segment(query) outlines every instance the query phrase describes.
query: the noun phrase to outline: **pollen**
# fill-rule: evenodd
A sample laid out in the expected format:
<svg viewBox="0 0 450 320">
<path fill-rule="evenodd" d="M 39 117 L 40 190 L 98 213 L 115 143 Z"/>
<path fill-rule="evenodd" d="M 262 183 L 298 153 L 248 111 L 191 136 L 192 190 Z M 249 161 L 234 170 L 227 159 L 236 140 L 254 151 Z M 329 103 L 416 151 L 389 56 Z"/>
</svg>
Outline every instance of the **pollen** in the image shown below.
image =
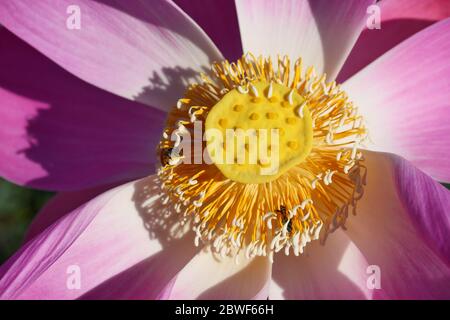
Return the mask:
<svg viewBox="0 0 450 320">
<path fill-rule="evenodd" d="M 357 201 L 362 197 L 366 173 L 363 156 L 359 149 L 368 134 L 364 122 L 346 93 L 333 81 L 327 82 L 325 74 L 317 75 L 313 67 L 303 68 L 301 57 L 292 63 L 289 57 L 279 57 L 275 64 L 271 59 L 247 54 L 235 62 L 222 61 L 212 64 L 210 75 L 201 74 L 197 83 L 192 84 L 174 106 L 170 113 L 159 147 L 161 162 L 158 172 L 161 188 L 160 196 L 164 204 L 172 207 L 179 220 L 195 232 L 195 245 L 209 245 L 218 256 L 235 256 L 242 251 L 248 257 L 267 256 L 272 260 L 276 252 L 298 255 L 303 253 L 309 242 L 316 240 L 324 243 L 330 233 L 344 226 L 350 212 L 356 213 Z"/>
</svg>

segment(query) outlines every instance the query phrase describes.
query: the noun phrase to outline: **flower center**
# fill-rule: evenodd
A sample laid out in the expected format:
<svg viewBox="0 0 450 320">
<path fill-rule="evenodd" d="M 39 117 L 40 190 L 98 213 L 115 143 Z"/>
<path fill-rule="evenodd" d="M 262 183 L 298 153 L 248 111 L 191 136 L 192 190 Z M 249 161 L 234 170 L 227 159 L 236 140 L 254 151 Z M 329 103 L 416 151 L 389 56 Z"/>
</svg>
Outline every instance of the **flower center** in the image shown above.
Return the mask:
<svg viewBox="0 0 450 320">
<path fill-rule="evenodd" d="M 207 146 L 210 157 L 225 177 L 241 183 L 264 183 L 275 180 L 282 174 L 294 166 L 302 162 L 311 151 L 313 138 L 312 119 L 305 99 L 291 88 L 282 85 L 264 81 L 248 82 L 246 87 L 241 86 L 228 92 L 209 112 L 205 124 L 205 129 L 213 139 Z"/>
<path fill-rule="evenodd" d="M 366 130 L 355 106 L 335 82 L 326 82 L 326 75 L 316 75 L 313 66 L 304 70 L 300 58 L 292 64 L 289 57 L 278 58 L 277 62 L 247 54 L 235 63 L 224 62 L 212 64 L 212 75 L 201 74 L 201 81 L 190 86 L 169 115 L 159 148 L 161 163 L 158 173 L 161 184 L 162 203 L 171 207 L 178 216 L 177 223 L 190 227 L 196 232 L 195 243 L 206 242 L 218 255 L 235 255 L 244 250 L 247 256 L 267 255 L 272 259 L 274 253 L 283 249 L 286 255 L 292 250 L 295 255 L 302 253 L 308 242 L 320 238 L 323 243 L 330 232 L 344 225 L 350 209 L 354 214 L 357 201 L 362 195 L 366 172 L 359 146 L 366 136 Z"/>
</svg>

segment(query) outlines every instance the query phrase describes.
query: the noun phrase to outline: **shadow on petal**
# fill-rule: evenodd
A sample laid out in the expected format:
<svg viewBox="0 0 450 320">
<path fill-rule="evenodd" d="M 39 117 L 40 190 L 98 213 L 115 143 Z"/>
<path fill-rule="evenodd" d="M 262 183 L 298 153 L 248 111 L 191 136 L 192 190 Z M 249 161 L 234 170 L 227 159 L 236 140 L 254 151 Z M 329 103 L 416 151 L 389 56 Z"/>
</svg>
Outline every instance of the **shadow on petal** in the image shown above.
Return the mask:
<svg viewBox="0 0 450 320">
<path fill-rule="evenodd" d="M 185 13 L 175 5 L 155 2 L 149 3 L 129 1 L 125 2 L 102 0 L 93 0 L 99 3 L 108 6 L 159 29 L 161 33 L 161 38 L 172 46 L 174 51 L 186 52 L 185 60 L 193 57 L 201 59 L 195 55 L 204 54 L 208 57 L 208 64 L 205 65 L 203 60 L 193 67 L 189 67 L 177 65 L 175 61 L 170 61 L 173 52 L 165 52 L 153 53 L 153 60 L 158 61 L 163 61 L 162 66 L 158 71 L 154 71 L 148 79 L 149 84 L 141 88 L 138 94 L 133 95 L 133 100 L 141 102 L 145 104 L 149 103 L 157 108 L 165 110 L 169 110 L 171 106 L 168 103 L 175 105 L 177 100 L 182 96 L 189 84 L 200 81 L 199 72 L 210 73 L 209 65 L 222 57 L 220 53 L 205 33 L 205 37 L 199 37 L 199 33 L 203 33 L 200 27 L 196 25 L 195 21 L 187 21 L 188 23 L 182 19 L 173 19 L 181 13 L 185 16 Z M 167 30 L 178 35 L 189 41 L 190 47 L 186 48 L 172 36 L 161 30 Z M 155 48 L 161 45 L 155 41 Z"/>
<path fill-rule="evenodd" d="M 6 44 L 0 52 L 0 69 L 9 71 L 0 74 L 0 94 L 2 101 L 0 108 L 0 116 L 2 120 L 0 158 L 1 156 L 0 174 L 9 180 L 27 186 L 49 190 L 68 191 L 112 183 L 127 181 L 148 175 L 154 170 L 155 152 L 165 120 L 164 112 L 119 97 L 94 87 L 73 76 L 10 33 L 3 27 L 0 31 L 0 37 Z"/>
<path fill-rule="evenodd" d="M 176 299 L 180 297 L 187 299 L 197 298 L 204 299 L 214 299 L 226 297 L 234 299 L 265 299 L 268 295 L 268 284 L 270 283 L 271 265 L 267 258 L 260 258 L 236 265 L 233 258 L 226 258 L 223 262 L 205 247 L 195 247 L 194 242 L 194 234 L 191 229 L 191 220 L 183 218 L 183 214 L 175 212 L 169 204 L 164 204 L 159 180 L 156 175 L 134 182 L 132 200 L 145 228 L 148 233 L 149 241 L 158 241 L 161 247 L 158 252 L 102 282 L 82 295 L 79 299 Z M 183 219 L 187 223 L 181 223 Z"/>
<path fill-rule="evenodd" d="M 0 34 L 3 43 L 8 44 L 0 52 L 0 68 L 9 71 L 0 75 L 0 95 L 2 102 L 0 109 L 0 117 L 4 122 L 0 131 L 0 155 L 3 159 L 0 166 L 0 174 L 9 180 L 19 184 L 41 189 L 60 191 L 72 191 L 104 185 L 121 183 L 153 174 L 156 157 L 156 151 L 165 123 L 166 113 L 161 111 L 117 96 L 88 84 L 69 73 L 2 27 Z M 155 72 L 149 79 L 149 83 L 135 99 L 139 100 L 159 96 L 176 104 L 178 97 L 173 92 L 183 92 L 191 81 L 199 81 L 197 72 L 188 68 L 175 67 L 162 69 L 160 74 Z"/>
<path fill-rule="evenodd" d="M 79 298 L 88 300 L 93 299 L 159 299 L 163 298 L 170 293 L 170 285 L 172 280 L 176 275 L 195 255 L 198 250 L 193 244 L 193 237 L 189 234 L 183 238 L 172 242 L 170 245 L 166 245 L 162 251 L 146 259 L 102 283 Z"/>
<path fill-rule="evenodd" d="M 178 99 L 182 97 L 182 95 L 190 84 L 195 82 L 197 83 L 202 81 L 199 76 L 199 72 L 191 68 L 183 68 L 178 66 L 171 68 L 164 67 L 158 72 L 153 72 L 153 75 L 149 79 L 149 85 L 142 88 L 140 93 L 134 96 L 134 100 L 143 102 L 148 101 L 151 99 L 158 99 L 162 105 L 166 105 L 166 101 L 172 101 L 174 107 L 176 104 Z M 203 69 L 203 72 L 208 73 L 208 70 Z"/>
<path fill-rule="evenodd" d="M 266 257 L 259 257 L 254 259 L 243 269 L 203 292 L 197 299 L 202 300 L 231 299 L 253 299 L 264 300 L 268 298 L 268 286 L 270 283 L 270 274 L 271 264 Z"/>
<path fill-rule="evenodd" d="M 171 285 L 179 272 L 183 269 L 200 250 L 194 243 L 194 233 L 189 230 L 189 223 L 181 226 L 179 214 L 172 211 L 170 206 L 164 205 L 161 200 L 161 191 L 160 182 L 157 176 L 150 176 L 134 183 L 132 198 L 136 211 L 142 220 L 142 224 L 148 232 L 149 241 L 158 241 L 162 249 L 157 253 L 147 258 L 103 282 L 78 298 L 80 299 L 165 299 L 170 295 Z"/>
<path fill-rule="evenodd" d="M 279 253 L 275 258 L 272 277 L 278 286 L 278 292 L 271 292 L 270 299 L 368 299 L 373 294 L 366 288 L 366 273 L 367 263 L 362 255 L 352 243 L 342 230 L 338 230 L 328 236 L 325 245 L 321 245 L 318 241 L 314 241 L 307 246 L 304 253 L 298 257 L 293 255 L 286 256 L 283 252 Z"/>
<path fill-rule="evenodd" d="M 319 34 L 323 48 L 324 59 L 323 60 L 324 65 L 323 70 L 333 81 L 337 75 L 350 51 L 357 39 L 365 24 L 367 7 L 376 1 L 371 0 L 345 1 L 328 1 L 308 0 Z"/>
<path fill-rule="evenodd" d="M 156 197 L 146 198 L 144 214 L 134 202 L 136 186 L 147 186 L 148 190 L 153 189 L 154 177 L 149 177 L 139 181 L 131 182 L 106 192 L 73 211 L 65 215 L 28 242 L 0 268 L 0 296 L 4 299 L 75 299 L 90 292 L 86 297 L 92 299 L 104 297 L 107 293 L 108 283 L 117 283 L 117 287 L 123 291 L 117 298 L 124 296 L 138 298 L 148 294 L 150 298 L 164 297 L 165 286 L 169 286 L 175 275 L 186 265 L 199 249 L 193 245 L 193 233 L 185 233 L 176 239 L 166 235 L 164 229 L 155 228 L 155 232 L 149 232 L 150 220 L 162 211 L 161 204 Z M 73 290 L 67 286 L 68 277 L 67 268 L 74 265 L 82 271 L 79 290 Z M 147 273 L 142 271 L 147 268 Z"/>
</svg>

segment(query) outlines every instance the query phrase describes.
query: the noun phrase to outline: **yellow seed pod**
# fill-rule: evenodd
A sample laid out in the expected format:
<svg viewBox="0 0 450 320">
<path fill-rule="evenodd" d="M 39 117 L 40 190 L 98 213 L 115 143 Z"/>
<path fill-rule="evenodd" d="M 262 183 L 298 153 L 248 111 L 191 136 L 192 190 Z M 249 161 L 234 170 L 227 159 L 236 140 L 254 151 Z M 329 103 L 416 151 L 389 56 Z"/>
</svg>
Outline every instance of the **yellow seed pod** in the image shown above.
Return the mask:
<svg viewBox="0 0 450 320">
<path fill-rule="evenodd" d="M 311 115 L 304 98 L 295 91 L 283 85 L 261 81 L 249 83 L 249 88 L 234 89 L 229 92 L 210 110 L 205 123 L 208 153 L 213 162 L 226 177 L 235 181 L 243 183 L 265 183 L 275 179 L 292 167 L 302 162 L 311 151 L 313 138 L 312 121 Z"/>
</svg>

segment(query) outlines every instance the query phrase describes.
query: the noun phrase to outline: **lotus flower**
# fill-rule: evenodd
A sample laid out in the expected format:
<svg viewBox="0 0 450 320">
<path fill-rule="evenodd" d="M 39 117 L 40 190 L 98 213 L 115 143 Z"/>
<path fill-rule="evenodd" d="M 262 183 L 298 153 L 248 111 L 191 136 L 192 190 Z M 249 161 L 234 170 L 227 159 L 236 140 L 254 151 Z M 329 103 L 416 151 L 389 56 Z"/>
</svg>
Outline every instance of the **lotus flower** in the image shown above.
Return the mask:
<svg viewBox="0 0 450 320">
<path fill-rule="evenodd" d="M 75 10 L 72 1 L 3 0 L 0 4 L 1 69 L 0 108 L 0 176 L 25 186 L 59 192 L 36 217 L 21 248 L 0 268 L 0 297 L 4 299 L 268 299 L 367 299 L 450 298 L 450 198 L 448 190 L 436 181 L 450 182 L 450 18 L 450 6 L 447 0 L 384 0 L 377 3 L 381 13 L 381 29 L 366 29 L 370 0 L 322 1 L 217 0 L 133 1 L 77 0 Z M 279 175 L 259 175 L 254 164 L 219 164 L 210 151 L 213 164 L 186 164 L 171 155 L 176 143 L 170 137 L 184 131 L 193 132 L 191 119 L 216 129 L 255 124 L 256 128 L 276 128 L 281 135 Z M 78 13 L 78 27 L 70 27 L 73 12 Z"/>
</svg>

